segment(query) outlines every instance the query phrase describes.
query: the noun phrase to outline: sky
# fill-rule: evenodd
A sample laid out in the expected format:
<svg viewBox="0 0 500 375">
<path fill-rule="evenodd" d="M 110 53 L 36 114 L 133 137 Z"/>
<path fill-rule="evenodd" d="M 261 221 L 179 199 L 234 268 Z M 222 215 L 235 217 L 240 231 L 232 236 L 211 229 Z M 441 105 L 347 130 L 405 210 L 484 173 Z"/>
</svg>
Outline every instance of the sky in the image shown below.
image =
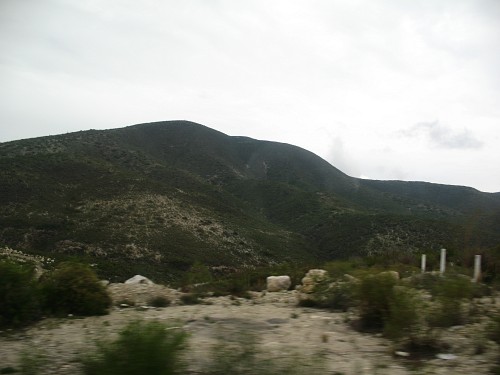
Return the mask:
<svg viewBox="0 0 500 375">
<path fill-rule="evenodd" d="M 383 180 L 425 181 L 445 184 L 470 186 L 485 192 L 500 192 L 500 0 L 94 0 L 0 0 L 0 142 L 91 129 L 107 129 L 154 121 L 175 120 L 195 121 L 227 134 L 288 143 L 310 150 L 350 176 Z"/>
</svg>

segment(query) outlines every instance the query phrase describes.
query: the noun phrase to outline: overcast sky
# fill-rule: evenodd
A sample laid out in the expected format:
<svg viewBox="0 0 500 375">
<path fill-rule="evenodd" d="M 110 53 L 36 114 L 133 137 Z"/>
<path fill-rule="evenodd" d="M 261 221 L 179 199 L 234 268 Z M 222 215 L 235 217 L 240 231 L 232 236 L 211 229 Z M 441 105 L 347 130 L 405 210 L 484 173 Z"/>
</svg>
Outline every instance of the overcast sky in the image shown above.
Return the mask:
<svg viewBox="0 0 500 375">
<path fill-rule="evenodd" d="M 347 174 L 361 178 L 413 180 L 471 186 L 483 191 L 500 192 L 500 0 L 494 0 L 79 0 L 0 0 L 0 142 L 89 129 L 106 129 L 153 121 L 184 119 L 201 123 L 230 135 L 242 135 L 297 145 L 316 153 Z"/>
</svg>

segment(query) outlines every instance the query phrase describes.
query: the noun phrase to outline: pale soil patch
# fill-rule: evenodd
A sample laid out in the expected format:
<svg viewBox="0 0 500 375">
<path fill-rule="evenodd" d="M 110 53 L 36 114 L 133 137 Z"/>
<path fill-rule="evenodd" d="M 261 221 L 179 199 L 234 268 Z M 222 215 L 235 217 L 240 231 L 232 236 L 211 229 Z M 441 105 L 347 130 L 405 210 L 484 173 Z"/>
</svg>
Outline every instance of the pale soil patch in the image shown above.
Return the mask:
<svg viewBox="0 0 500 375">
<path fill-rule="evenodd" d="M 491 341 L 486 342 L 485 351 L 478 355 L 474 355 L 474 338 L 482 328 L 477 326 L 455 328 L 446 333 L 450 346 L 449 352 L 457 356 L 454 360 L 432 359 L 418 363 L 394 356 L 391 342 L 379 336 L 355 332 L 346 321 L 346 314 L 306 308 L 296 307 L 296 292 L 281 292 L 262 295 L 256 292 L 253 299 L 232 299 L 228 297 L 206 298 L 203 304 L 189 306 L 173 305 L 165 308 L 140 310 L 136 308 L 119 309 L 114 307 L 109 315 L 97 317 L 58 319 L 45 319 L 29 329 L 18 332 L 6 332 L 0 335 L 0 369 L 10 366 L 18 368 L 19 354 L 24 351 L 34 353 L 38 350 L 47 356 L 49 365 L 43 370 L 43 374 L 80 374 L 81 369 L 77 359 L 81 355 L 91 353 L 97 339 L 114 339 L 118 331 L 128 323 L 135 320 L 157 320 L 173 326 L 181 327 L 190 333 L 189 346 L 186 357 L 191 373 L 199 373 L 207 363 L 211 349 L 217 342 L 217 338 L 236 339 L 246 331 L 255 333 L 259 341 L 258 347 L 266 356 L 311 363 L 311 374 L 382 374 L 395 375 L 423 373 L 428 374 L 487 374 L 498 353 L 498 346 Z M 178 292 L 156 285 L 151 287 L 141 285 L 133 288 L 126 294 L 123 286 L 110 287 L 115 298 L 146 300 L 148 287 L 156 296 L 163 289 L 163 294 L 177 301 Z"/>
</svg>

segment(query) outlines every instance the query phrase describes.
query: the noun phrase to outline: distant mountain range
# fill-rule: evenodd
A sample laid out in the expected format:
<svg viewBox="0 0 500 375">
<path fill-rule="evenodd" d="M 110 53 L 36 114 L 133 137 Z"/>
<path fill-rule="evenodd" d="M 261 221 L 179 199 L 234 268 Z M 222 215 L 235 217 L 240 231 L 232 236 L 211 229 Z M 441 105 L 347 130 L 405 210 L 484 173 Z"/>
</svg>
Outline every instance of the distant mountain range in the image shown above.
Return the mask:
<svg viewBox="0 0 500 375">
<path fill-rule="evenodd" d="M 348 176 L 313 153 L 288 144 L 229 136 L 199 124 L 185 121 L 170 121 L 136 125 L 118 129 L 84 131 L 67 134 L 0 143 L 0 247 L 7 246 L 27 252 L 65 259 L 77 258 L 95 263 L 102 273 L 113 280 L 140 273 L 165 281 L 175 278 L 197 260 L 208 265 L 215 271 L 286 262 L 315 262 L 344 257 L 383 254 L 401 254 L 435 252 L 442 247 L 458 252 L 471 248 L 491 247 L 500 243 L 500 193 L 482 193 L 472 188 L 417 182 L 362 180 Z"/>
</svg>

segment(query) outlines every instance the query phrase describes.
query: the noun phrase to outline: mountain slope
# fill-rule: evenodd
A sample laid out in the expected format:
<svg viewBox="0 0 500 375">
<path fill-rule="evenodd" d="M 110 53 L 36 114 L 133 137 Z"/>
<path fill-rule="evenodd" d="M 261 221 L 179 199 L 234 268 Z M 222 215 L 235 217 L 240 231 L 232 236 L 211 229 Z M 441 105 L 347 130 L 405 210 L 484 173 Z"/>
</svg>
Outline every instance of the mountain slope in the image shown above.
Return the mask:
<svg viewBox="0 0 500 375">
<path fill-rule="evenodd" d="M 195 261 L 200 261 L 219 271 L 283 262 L 313 262 L 343 256 L 374 254 L 382 252 L 416 252 L 445 246 L 459 250 L 469 246 L 491 246 L 499 242 L 500 194 L 487 194 L 468 188 L 422 183 L 359 180 L 348 176 L 310 152 L 295 146 L 240 137 L 233 137 L 185 120 L 135 125 L 119 129 L 99 131 L 94 130 L 4 143 L 0 143 L 0 246 L 8 246 L 32 253 L 49 255 L 62 259 L 77 257 L 95 263 L 104 276 L 119 278 L 141 272 L 161 280 L 174 279 Z"/>
</svg>

